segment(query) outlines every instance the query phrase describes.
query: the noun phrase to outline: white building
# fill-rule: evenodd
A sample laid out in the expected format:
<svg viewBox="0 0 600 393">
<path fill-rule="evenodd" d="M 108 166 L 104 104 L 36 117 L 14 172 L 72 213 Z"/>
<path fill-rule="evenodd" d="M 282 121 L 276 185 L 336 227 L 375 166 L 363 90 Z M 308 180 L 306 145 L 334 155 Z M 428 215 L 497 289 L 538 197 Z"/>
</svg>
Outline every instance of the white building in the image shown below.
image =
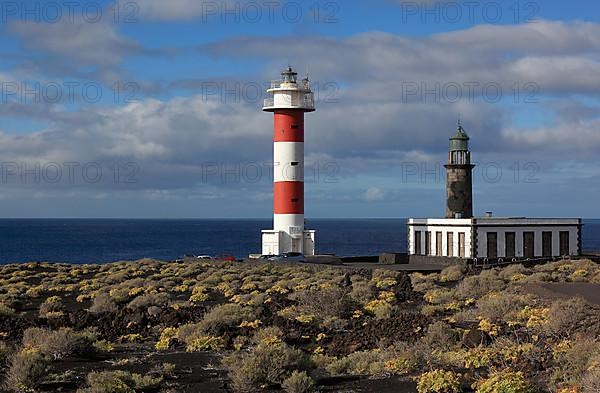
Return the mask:
<svg viewBox="0 0 600 393">
<path fill-rule="evenodd" d="M 408 220 L 408 254 L 413 255 L 421 255 L 445 257 L 502 259 L 571 256 L 581 255 L 581 231 L 582 223 L 580 219 L 524 218 L 502 218 L 486 217 L 484 218 L 452 219 L 418 219 L 412 218 Z"/>
<path fill-rule="evenodd" d="M 576 256 L 581 254 L 581 231 L 582 223 L 580 219 L 540 218 L 493 218 L 489 212 L 486 218 L 472 217 L 472 172 L 471 155 L 469 149 L 469 138 L 459 121 L 457 132 L 451 138 L 448 158 L 446 190 L 446 214 L 444 219 L 430 218 L 420 219 L 412 218 L 408 219 L 408 254 L 439 257 L 478 258 L 500 259 L 553 257 L 564 256 Z"/>
</svg>

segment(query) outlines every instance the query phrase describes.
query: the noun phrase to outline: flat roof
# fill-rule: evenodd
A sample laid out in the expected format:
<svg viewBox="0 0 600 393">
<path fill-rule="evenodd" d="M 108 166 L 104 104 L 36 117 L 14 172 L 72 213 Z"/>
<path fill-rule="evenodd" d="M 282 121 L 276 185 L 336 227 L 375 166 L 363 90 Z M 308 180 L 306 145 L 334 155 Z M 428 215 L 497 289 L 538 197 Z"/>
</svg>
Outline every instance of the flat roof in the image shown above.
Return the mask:
<svg viewBox="0 0 600 393">
<path fill-rule="evenodd" d="M 540 225 L 581 225 L 583 219 L 577 218 L 538 218 L 516 217 L 476 217 L 472 218 L 462 218 L 458 219 L 454 218 L 409 218 L 407 221 L 408 225 L 442 225 L 457 226 L 484 225 L 488 226 L 501 225 L 527 225 L 531 226 Z"/>
</svg>

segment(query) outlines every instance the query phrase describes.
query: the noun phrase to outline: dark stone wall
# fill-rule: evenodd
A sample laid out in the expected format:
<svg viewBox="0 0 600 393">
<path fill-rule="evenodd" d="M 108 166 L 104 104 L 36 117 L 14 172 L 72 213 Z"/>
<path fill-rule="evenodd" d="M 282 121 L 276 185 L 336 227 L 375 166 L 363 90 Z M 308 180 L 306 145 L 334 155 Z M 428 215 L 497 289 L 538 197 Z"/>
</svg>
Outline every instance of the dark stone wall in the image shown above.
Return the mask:
<svg viewBox="0 0 600 393">
<path fill-rule="evenodd" d="M 472 188 L 472 165 L 446 165 L 447 172 L 446 203 L 446 218 L 454 218 L 456 213 L 461 213 L 463 218 L 469 218 L 473 217 Z"/>
<path fill-rule="evenodd" d="M 436 264 L 446 266 L 454 265 L 459 264 L 467 264 L 468 259 L 464 258 L 454 257 L 434 256 L 415 255 L 409 255 L 409 264 Z"/>
</svg>

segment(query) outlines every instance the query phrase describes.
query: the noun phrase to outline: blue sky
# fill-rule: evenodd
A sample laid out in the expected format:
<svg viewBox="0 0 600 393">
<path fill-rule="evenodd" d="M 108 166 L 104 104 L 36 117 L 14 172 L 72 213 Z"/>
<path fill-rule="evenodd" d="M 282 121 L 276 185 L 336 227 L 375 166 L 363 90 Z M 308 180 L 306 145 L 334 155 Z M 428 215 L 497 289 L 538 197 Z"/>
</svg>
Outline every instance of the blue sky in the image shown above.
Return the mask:
<svg viewBox="0 0 600 393">
<path fill-rule="evenodd" d="M 265 85 L 289 63 L 304 75 L 308 70 L 318 97 L 317 112 L 306 116 L 306 213 L 308 217 L 388 217 L 443 215 L 445 151 L 459 115 L 470 136 L 474 160 L 479 164 L 474 173 L 476 214 L 491 210 L 500 215 L 599 217 L 595 195 L 600 191 L 599 128 L 600 56 L 600 4 L 587 1 L 403 1 L 399 0 L 349 1 L 258 1 L 139 0 L 128 2 L 82 1 L 70 7 L 67 2 L 31 1 L 3 2 L 0 12 L 0 83 L 1 217 L 108 217 L 237 218 L 268 217 L 271 213 L 271 184 L 268 166 L 272 152 L 272 116 L 260 111 Z"/>
</svg>

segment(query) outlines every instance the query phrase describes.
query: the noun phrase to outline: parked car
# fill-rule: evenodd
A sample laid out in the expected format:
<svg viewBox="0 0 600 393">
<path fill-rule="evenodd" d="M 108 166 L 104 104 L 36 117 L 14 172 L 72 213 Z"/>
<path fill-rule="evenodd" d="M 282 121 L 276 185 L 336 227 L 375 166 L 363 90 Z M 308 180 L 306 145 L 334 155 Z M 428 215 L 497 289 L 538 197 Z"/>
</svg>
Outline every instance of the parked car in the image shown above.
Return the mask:
<svg viewBox="0 0 600 393">
<path fill-rule="evenodd" d="M 195 259 L 206 260 L 212 260 L 213 258 L 211 256 L 207 255 L 200 255 L 195 257 L 197 258 Z"/>
<path fill-rule="evenodd" d="M 238 260 L 232 255 L 228 254 L 223 254 L 218 256 L 215 259 L 222 261 L 234 262 Z"/>
<path fill-rule="evenodd" d="M 290 252 L 269 258 L 268 260 L 274 262 L 305 262 L 305 257 L 302 253 L 294 252 Z"/>
</svg>

